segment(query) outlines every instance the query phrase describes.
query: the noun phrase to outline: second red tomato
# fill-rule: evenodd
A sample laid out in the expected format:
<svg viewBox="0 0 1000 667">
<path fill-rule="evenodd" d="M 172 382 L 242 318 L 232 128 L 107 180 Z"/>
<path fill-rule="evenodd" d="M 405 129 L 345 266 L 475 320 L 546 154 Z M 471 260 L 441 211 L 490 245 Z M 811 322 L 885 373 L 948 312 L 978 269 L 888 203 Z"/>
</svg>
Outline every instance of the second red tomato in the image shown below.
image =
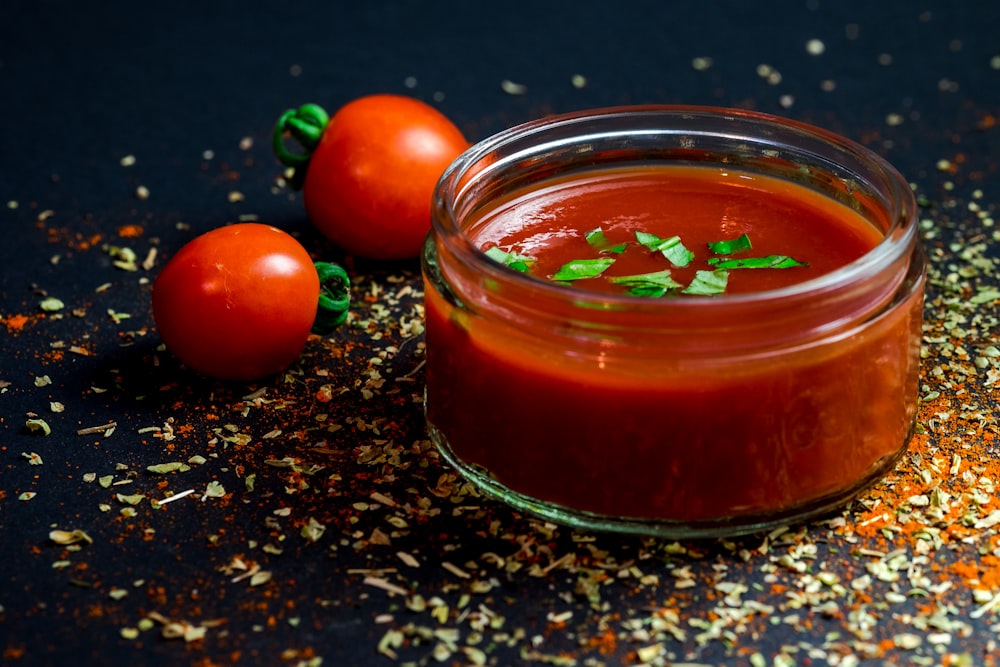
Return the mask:
<svg viewBox="0 0 1000 667">
<path fill-rule="evenodd" d="M 302 184 L 304 203 L 308 217 L 319 230 L 349 253 L 375 259 L 390 260 L 418 257 L 430 226 L 431 201 L 435 185 L 447 166 L 469 146 L 459 129 L 440 112 L 419 100 L 397 95 L 372 95 L 352 101 L 337 111 L 326 126 L 309 159 Z"/>
</svg>

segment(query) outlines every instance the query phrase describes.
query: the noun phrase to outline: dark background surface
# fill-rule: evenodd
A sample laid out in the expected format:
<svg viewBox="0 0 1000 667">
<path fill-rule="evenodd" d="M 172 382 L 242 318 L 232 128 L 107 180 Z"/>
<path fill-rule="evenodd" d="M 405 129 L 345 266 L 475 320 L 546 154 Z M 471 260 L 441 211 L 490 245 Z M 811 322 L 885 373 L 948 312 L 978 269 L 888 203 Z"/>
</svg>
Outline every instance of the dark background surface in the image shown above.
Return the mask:
<svg viewBox="0 0 1000 667">
<path fill-rule="evenodd" d="M 992 219 L 1000 194 L 996 171 L 1000 145 L 1000 4 L 989 2 L 657 2 L 59 3 L 14 1 L 0 5 L 0 470 L 0 636 L 4 664 L 378 665 L 383 664 L 987 664 L 996 664 L 1000 579 L 991 474 L 995 467 L 997 299 L 997 236 Z M 918 190 L 932 267 L 923 384 L 922 434 L 897 473 L 842 514 L 780 534 L 692 544 L 582 533 L 539 523 L 472 494 L 454 479 L 426 442 L 420 406 L 422 346 L 418 328 L 421 283 L 415 263 L 378 264 L 342 257 L 311 230 L 297 195 L 283 188 L 269 145 L 271 126 L 283 110 L 312 100 L 332 111 L 356 96 L 379 92 L 406 93 L 433 103 L 473 140 L 551 112 L 630 103 L 687 103 L 746 107 L 808 121 L 845 134 L 888 157 Z M 355 282 L 355 309 L 347 325 L 325 339 L 313 339 L 288 376 L 246 386 L 194 377 L 161 351 L 149 308 L 150 283 L 165 260 L 196 234 L 244 218 L 289 229 L 317 256 L 345 260 Z M 131 272 L 114 266 L 114 247 L 158 253 L 150 268 Z M 83 530 L 93 542 L 61 547 L 48 538 L 51 529 Z M 188 471 L 155 476 L 148 465 L 189 461 Z M 148 501 L 189 489 L 196 493 L 155 510 Z M 51 425 L 47 436 L 25 428 L 33 414 Z M 47 295 L 67 304 L 56 314 L 38 310 Z M 114 420 L 113 433 L 76 433 Z M 133 511 L 116 494 L 146 496 Z M 212 480 L 224 486 L 225 497 L 204 496 Z M 504 92 L 504 79 L 524 85 L 523 95 Z M 807 53 L 811 38 L 824 42 L 823 54 Z"/>
</svg>

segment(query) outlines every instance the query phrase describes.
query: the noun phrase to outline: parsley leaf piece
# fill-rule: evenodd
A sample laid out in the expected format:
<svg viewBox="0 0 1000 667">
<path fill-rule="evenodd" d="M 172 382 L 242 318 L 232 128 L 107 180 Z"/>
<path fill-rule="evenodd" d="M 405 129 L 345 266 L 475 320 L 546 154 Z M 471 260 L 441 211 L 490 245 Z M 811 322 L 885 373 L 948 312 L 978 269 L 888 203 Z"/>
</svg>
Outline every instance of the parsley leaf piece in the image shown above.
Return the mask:
<svg viewBox="0 0 1000 667">
<path fill-rule="evenodd" d="M 636 296 L 660 297 L 683 286 L 672 278 L 668 270 L 647 273 L 623 276 L 608 277 L 609 282 L 629 287 L 629 293 Z"/>
<path fill-rule="evenodd" d="M 597 277 L 615 262 L 615 258 L 599 258 L 595 259 L 585 259 L 573 260 L 563 265 L 556 273 L 551 276 L 551 279 L 555 281 L 571 281 Z"/>
<path fill-rule="evenodd" d="M 608 252 L 617 254 L 621 254 L 626 248 L 628 244 L 622 243 L 613 245 L 609 242 L 601 228 L 598 227 L 585 234 L 585 239 L 589 245 L 603 252 Z"/>
<path fill-rule="evenodd" d="M 638 284 L 629 288 L 629 294 L 633 296 L 656 298 L 666 295 L 666 294 L 671 291 L 664 287 L 649 283 L 651 284 Z"/>
<path fill-rule="evenodd" d="M 664 239 L 648 232 L 635 231 L 636 240 L 642 245 L 655 252 L 657 251 L 662 253 L 664 257 L 677 267 L 685 267 L 693 260 L 695 255 L 683 245 L 679 236 L 675 236 Z"/>
<path fill-rule="evenodd" d="M 767 268 L 782 269 L 808 266 L 807 263 L 800 262 L 788 256 L 782 255 L 771 255 L 763 257 L 757 257 L 733 259 L 711 258 L 707 261 L 717 269 L 750 269 Z"/>
<path fill-rule="evenodd" d="M 694 278 L 687 288 L 683 290 L 683 294 L 696 295 L 716 295 L 724 293 L 728 282 L 728 271 L 724 269 L 717 269 L 712 271 L 698 270 Z"/>
<path fill-rule="evenodd" d="M 502 250 L 498 246 L 494 246 L 485 251 L 486 256 L 495 261 L 514 270 L 525 273 L 529 270 L 530 264 L 535 261 L 533 258 Z"/>
<path fill-rule="evenodd" d="M 752 245 L 748 235 L 745 233 L 737 238 L 708 243 L 709 249 L 714 253 L 724 255 L 728 255 L 751 249 Z"/>
</svg>

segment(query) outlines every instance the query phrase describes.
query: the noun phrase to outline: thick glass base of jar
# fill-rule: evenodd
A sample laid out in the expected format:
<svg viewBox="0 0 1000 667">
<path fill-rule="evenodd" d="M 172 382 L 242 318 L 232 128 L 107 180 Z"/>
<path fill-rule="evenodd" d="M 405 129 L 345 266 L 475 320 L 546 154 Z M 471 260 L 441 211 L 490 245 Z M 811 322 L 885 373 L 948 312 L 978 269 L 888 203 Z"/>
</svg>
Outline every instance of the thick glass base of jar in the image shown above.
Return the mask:
<svg viewBox="0 0 1000 667">
<path fill-rule="evenodd" d="M 699 521 L 613 516 L 584 511 L 525 495 L 506 486 L 481 467 L 464 461 L 455 454 L 443 433 L 428 420 L 427 427 L 430 437 L 441 457 L 480 492 L 489 497 L 498 500 L 519 511 L 576 529 L 674 539 L 700 539 L 730 537 L 755 533 L 816 519 L 844 506 L 872 486 L 893 468 L 906 451 L 912 430 L 896 452 L 874 464 L 868 474 L 859 478 L 856 484 L 832 494 L 777 511 L 760 514 L 751 514 L 722 517 Z"/>
</svg>

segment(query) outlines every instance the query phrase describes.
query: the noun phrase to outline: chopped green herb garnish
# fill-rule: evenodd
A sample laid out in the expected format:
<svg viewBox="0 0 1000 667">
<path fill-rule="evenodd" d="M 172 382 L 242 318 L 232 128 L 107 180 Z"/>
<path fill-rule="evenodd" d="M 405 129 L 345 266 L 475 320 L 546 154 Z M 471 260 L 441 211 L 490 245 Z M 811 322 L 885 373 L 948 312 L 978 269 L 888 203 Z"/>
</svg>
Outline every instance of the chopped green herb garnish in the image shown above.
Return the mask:
<svg viewBox="0 0 1000 667">
<path fill-rule="evenodd" d="M 533 258 L 505 251 L 496 246 L 494 246 L 485 251 L 486 256 L 495 261 L 514 270 L 524 273 L 528 271 L 531 263 L 535 261 Z"/>
<path fill-rule="evenodd" d="M 629 293 L 636 296 L 660 297 L 683 286 L 672 278 L 668 269 L 656 272 L 624 276 L 614 276 L 608 278 L 609 282 L 629 287 Z"/>
<path fill-rule="evenodd" d="M 572 281 L 582 279 L 593 278 L 598 276 L 614 263 L 615 259 L 611 258 L 598 258 L 596 259 L 583 259 L 570 261 L 562 266 L 551 278 L 556 281 Z"/>
<path fill-rule="evenodd" d="M 694 258 L 694 253 L 692 252 L 683 245 L 679 236 L 675 236 L 664 239 L 652 234 L 645 232 L 635 231 L 635 237 L 639 243 L 651 250 L 660 252 L 673 264 L 678 267 L 686 267 Z"/>
<path fill-rule="evenodd" d="M 753 247 L 748 234 L 744 233 L 737 237 L 707 243 L 708 250 L 716 256 L 707 258 L 709 270 L 696 270 L 694 277 L 686 287 L 674 279 L 668 269 L 639 274 L 606 277 L 608 282 L 628 289 L 630 295 L 643 297 L 659 297 L 673 293 L 692 295 L 718 295 L 726 292 L 730 269 L 782 269 L 809 266 L 787 255 L 733 258 L 727 256 L 749 250 Z M 654 234 L 636 230 L 634 234 L 637 243 L 649 250 L 660 253 L 673 265 L 680 268 L 689 266 L 696 255 L 684 245 L 679 236 L 662 238 Z M 571 260 L 548 277 L 553 281 L 564 283 L 599 277 L 617 260 L 613 256 Z M 536 259 L 493 246 L 484 252 L 490 259 L 521 272 L 527 272 Z M 630 243 L 611 244 L 600 226 L 583 234 L 587 243 L 599 252 L 621 254 Z"/>
<path fill-rule="evenodd" d="M 649 284 L 634 285 L 630 288 L 628 293 L 633 296 L 653 298 L 662 297 L 671 291 L 659 285 Z"/>
<path fill-rule="evenodd" d="M 728 271 L 724 269 L 717 269 L 712 271 L 698 270 L 694 278 L 688 287 L 683 290 L 683 293 L 691 295 L 716 295 L 721 294 L 725 291 L 728 281 Z"/>
<path fill-rule="evenodd" d="M 588 244 L 597 249 L 603 252 L 608 252 L 618 254 L 623 253 L 627 246 L 626 242 L 613 245 L 609 242 L 604 233 L 602 228 L 598 227 L 586 233 L 585 238 Z"/>
<path fill-rule="evenodd" d="M 790 257 L 783 255 L 772 255 L 764 257 L 757 257 L 733 259 L 711 258 L 706 261 L 717 269 L 746 269 L 769 268 L 781 269 L 808 266 L 806 263 L 800 262 Z"/>
<path fill-rule="evenodd" d="M 734 239 L 724 240 L 716 242 L 709 242 L 708 247 L 714 253 L 722 255 L 728 255 L 751 249 L 752 245 L 748 235 L 745 233 Z"/>
</svg>

